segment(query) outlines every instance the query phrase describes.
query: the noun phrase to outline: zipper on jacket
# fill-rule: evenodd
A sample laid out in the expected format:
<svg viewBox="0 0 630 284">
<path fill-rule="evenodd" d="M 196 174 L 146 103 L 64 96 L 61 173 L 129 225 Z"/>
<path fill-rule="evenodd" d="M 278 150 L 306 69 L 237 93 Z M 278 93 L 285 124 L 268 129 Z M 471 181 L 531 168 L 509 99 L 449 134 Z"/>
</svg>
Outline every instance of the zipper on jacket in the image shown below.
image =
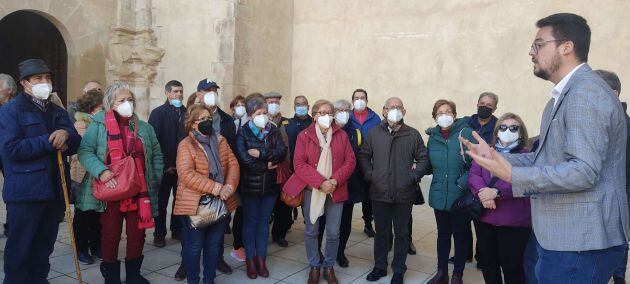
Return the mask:
<svg viewBox="0 0 630 284">
<path fill-rule="evenodd" d="M 263 197 L 265 195 L 266 181 L 266 176 L 268 168 L 267 170 L 267 168 L 263 171 L 262 186 L 262 193 Z M 263 149 L 267 149 L 267 140 L 270 133 L 265 136 L 264 139 L 264 145 Z"/>
<path fill-rule="evenodd" d="M 445 198 L 444 209 L 450 211 L 450 208 L 446 208 L 446 207 L 448 203 L 448 183 L 449 185 L 448 178 L 448 169 L 449 153 L 448 148 L 449 144 L 449 140 L 448 138 L 444 141 L 446 141 L 446 165 L 447 163 L 445 178 L 446 193 Z"/>
</svg>

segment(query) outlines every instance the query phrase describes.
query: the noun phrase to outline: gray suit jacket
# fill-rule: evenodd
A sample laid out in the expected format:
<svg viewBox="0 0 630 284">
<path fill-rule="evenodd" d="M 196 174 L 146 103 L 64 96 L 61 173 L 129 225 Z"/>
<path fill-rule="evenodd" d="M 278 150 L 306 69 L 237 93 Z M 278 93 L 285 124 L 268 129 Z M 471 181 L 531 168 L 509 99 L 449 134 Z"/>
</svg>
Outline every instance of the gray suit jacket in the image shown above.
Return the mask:
<svg viewBox="0 0 630 284">
<path fill-rule="evenodd" d="M 505 155 L 513 167 L 512 174 L 513 192 L 514 196 L 531 196 L 531 204 L 533 228 L 540 245 L 547 250 L 564 251 L 582 251 L 603 249 L 624 244 L 630 235 L 629 212 L 627 196 L 625 189 L 626 127 L 625 115 L 619 100 L 615 97 L 606 83 L 585 64 L 575 71 L 558 99 L 555 109 L 553 98 L 548 102 L 543 113 L 540 131 L 540 143 L 536 152 L 525 154 Z"/>
</svg>

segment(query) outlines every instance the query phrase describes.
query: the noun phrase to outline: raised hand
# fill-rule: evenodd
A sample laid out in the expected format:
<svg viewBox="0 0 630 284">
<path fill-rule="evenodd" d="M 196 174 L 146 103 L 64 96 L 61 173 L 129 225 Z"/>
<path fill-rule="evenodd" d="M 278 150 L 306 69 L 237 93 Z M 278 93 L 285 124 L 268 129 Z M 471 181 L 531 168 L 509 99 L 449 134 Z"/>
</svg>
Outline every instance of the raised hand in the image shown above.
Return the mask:
<svg viewBox="0 0 630 284">
<path fill-rule="evenodd" d="M 467 139 L 463 137 L 459 138 L 461 142 L 465 145 L 468 150 L 467 153 L 473 153 L 479 156 L 485 157 L 489 157 L 491 148 L 476 131 L 473 131 L 472 134 L 474 138 L 478 141 L 478 144 L 475 144 Z"/>
</svg>

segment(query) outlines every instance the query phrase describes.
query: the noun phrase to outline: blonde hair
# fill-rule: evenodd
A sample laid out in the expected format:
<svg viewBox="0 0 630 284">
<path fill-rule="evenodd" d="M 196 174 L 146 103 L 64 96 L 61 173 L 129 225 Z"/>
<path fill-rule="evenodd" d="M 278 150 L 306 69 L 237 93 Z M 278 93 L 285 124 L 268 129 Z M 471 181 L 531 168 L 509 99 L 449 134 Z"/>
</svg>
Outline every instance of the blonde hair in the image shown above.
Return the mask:
<svg viewBox="0 0 630 284">
<path fill-rule="evenodd" d="M 493 142 L 492 140 L 493 145 L 497 143 L 498 139 L 498 133 L 500 125 L 506 120 L 511 119 L 516 120 L 519 125 L 519 136 L 520 146 L 527 149 L 531 149 L 531 142 L 529 138 L 527 129 L 521 117 L 513 113 L 505 113 L 497 120 L 495 128 L 493 134 Z"/>
</svg>

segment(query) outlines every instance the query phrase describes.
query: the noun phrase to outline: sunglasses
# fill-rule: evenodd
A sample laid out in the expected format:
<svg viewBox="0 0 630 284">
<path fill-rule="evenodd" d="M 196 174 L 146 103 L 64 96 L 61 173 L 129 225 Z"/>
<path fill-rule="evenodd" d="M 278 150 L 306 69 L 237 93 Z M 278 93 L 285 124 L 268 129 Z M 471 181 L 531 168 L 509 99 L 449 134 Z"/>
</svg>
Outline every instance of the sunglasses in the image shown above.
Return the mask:
<svg viewBox="0 0 630 284">
<path fill-rule="evenodd" d="M 514 133 L 518 131 L 520 127 L 519 125 L 510 125 L 510 126 L 503 124 L 502 124 L 498 127 L 499 131 L 504 132 L 508 129 L 512 132 Z"/>
</svg>

